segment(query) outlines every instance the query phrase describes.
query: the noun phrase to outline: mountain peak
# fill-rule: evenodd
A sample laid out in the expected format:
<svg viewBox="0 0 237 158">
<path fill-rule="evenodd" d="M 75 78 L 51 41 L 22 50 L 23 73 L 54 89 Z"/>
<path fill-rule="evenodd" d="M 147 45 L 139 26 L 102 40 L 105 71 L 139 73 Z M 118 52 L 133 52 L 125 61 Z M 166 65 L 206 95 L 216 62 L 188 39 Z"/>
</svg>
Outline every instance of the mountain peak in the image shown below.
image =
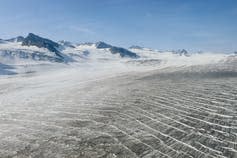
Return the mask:
<svg viewBox="0 0 237 158">
<path fill-rule="evenodd" d="M 130 49 L 143 49 L 143 47 L 135 45 L 133 45 L 128 48 Z"/>
<path fill-rule="evenodd" d="M 122 57 L 126 57 L 137 58 L 139 57 L 137 54 L 130 51 L 124 48 L 118 47 L 116 47 L 101 41 L 100 41 L 96 43 L 96 48 L 99 49 L 104 49 L 109 48 L 110 52 L 113 54 L 118 54 Z"/>
<path fill-rule="evenodd" d="M 59 51 L 55 48 L 59 48 L 57 47 L 61 46 L 57 43 L 51 40 L 44 38 L 41 37 L 32 33 L 29 33 L 27 37 L 23 40 L 22 45 L 25 46 L 35 46 L 41 48 L 47 48 L 49 51 L 53 52 L 57 52 Z"/>
<path fill-rule="evenodd" d="M 112 46 L 104 42 L 100 41 L 96 43 L 96 48 L 100 49 L 111 48 Z"/>
</svg>

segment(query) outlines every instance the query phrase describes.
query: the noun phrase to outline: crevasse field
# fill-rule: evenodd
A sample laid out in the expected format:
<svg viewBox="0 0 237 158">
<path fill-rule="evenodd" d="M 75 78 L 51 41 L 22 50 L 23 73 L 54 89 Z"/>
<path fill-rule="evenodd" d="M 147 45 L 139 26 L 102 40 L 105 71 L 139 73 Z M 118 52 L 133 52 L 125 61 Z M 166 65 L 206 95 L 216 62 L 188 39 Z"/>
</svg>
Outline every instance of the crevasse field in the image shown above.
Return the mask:
<svg viewBox="0 0 237 158">
<path fill-rule="evenodd" d="M 60 49 L 61 56 L 55 54 L 44 48 L 39 48 L 35 46 L 22 46 L 20 42 L 4 42 L 0 44 L 0 152 L 0 158 L 24 158 L 28 157 L 37 158 L 59 158 L 63 157 L 68 158 L 131 158 L 135 157 L 154 158 L 158 157 L 167 158 L 237 158 L 237 57 L 233 54 L 198 53 L 188 54 L 183 54 L 179 52 L 161 51 L 132 47 L 129 51 L 136 53 L 140 58 L 123 58 L 119 54 L 112 52 L 107 46 L 102 48 L 95 44 L 84 44 L 71 46 L 63 45 Z M 58 62 L 59 57 L 63 57 L 67 62 Z"/>
</svg>

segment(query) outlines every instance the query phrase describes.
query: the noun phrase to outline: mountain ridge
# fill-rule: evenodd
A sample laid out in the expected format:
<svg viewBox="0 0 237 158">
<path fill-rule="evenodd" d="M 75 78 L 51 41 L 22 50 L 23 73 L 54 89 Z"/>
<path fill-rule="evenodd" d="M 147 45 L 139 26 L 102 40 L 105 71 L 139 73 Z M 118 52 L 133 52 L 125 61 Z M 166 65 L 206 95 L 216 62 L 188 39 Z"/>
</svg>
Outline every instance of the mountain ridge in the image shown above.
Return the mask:
<svg viewBox="0 0 237 158">
<path fill-rule="evenodd" d="M 114 46 L 107 44 L 104 42 L 98 42 L 93 44 L 87 45 L 74 44 L 68 41 L 60 41 L 56 42 L 52 40 L 42 37 L 32 33 L 30 33 L 25 37 L 20 36 L 13 38 L 0 41 L 0 55 L 2 58 L 17 59 L 17 58 L 26 60 L 31 59 L 37 61 L 63 62 L 67 63 L 77 61 L 73 58 L 76 56 L 79 57 L 84 58 L 84 56 L 90 54 L 87 48 L 83 48 L 83 46 L 87 46 L 90 48 L 94 48 L 102 53 L 104 52 L 108 52 L 112 55 L 118 55 L 122 58 L 138 58 L 138 55 L 124 48 Z M 104 50 L 105 48 L 105 44 L 108 50 Z M 85 50 L 77 50 L 82 48 Z"/>
<path fill-rule="evenodd" d="M 132 46 L 128 49 L 121 47 L 114 46 L 110 44 L 101 41 L 94 43 L 85 43 L 75 44 L 68 41 L 60 41 L 56 42 L 52 40 L 45 38 L 39 36 L 29 32 L 28 36 L 24 37 L 20 36 L 13 38 L 5 40 L 0 40 L 0 63 L 7 66 L 2 66 L 2 71 L 6 72 L 10 65 L 14 67 L 16 66 L 25 67 L 25 65 L 37 65 L 48 64 L 61 63 L 67 65 L 94 65 L 98 64 L 111 63 L 115 62 L 116 64 L 121 63 L 125 64 L 127 66 L 149 66 L 153 68 L 156 67 L 177 66 L 181 66 L 200 65 L 205 64 L 216 63 L 220 61 L 224 61 L 235 62 L 237 54 L 216 54 L 203 52 L 201 53 L 191 53 L 184 49 L 177 50 L 165 51 L 155 50 L 143 47 L 137 46 Z M 227 60 L 226 56 L 229 56 L 228 60 Z"/>
</svg>

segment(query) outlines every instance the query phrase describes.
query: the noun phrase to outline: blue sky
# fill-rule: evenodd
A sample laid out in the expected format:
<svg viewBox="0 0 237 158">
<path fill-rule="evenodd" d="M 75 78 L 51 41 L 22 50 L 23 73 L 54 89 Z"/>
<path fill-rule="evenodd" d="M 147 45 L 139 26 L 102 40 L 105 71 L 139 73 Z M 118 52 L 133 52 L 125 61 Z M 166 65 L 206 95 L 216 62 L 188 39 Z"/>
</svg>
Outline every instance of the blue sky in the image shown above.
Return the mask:
<svg viewBox="0 0 237 158">
<path fill-rule="evenodd" d="M 75 42 L 87 42 L 104 41 L 115 45 L 127 47 L 131 45 L 137 45 L 164 50 L 177 49 L 185 48 L 192 51 L 202 50 L 207 51 L 225 51 L 229 52 L 233 51 L 237 51 L 237 0 L 0 0 L 0 38 L 8 38 L 20 35 L 26 36 L 30 32 L 55 40 L 67 40 Z"/>
</svg>

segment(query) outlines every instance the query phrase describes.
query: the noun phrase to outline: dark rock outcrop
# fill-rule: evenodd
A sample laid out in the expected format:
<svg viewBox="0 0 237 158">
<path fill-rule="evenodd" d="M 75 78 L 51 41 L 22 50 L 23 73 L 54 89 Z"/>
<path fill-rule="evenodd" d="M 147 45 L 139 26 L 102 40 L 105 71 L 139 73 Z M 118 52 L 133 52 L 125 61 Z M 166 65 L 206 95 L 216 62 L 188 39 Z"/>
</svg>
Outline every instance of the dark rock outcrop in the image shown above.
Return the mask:
<svg viewBox="0 0 237 158">
<path fill-rule="evenodd" d="M 96 43 L 96 48 L 100 49 L 111 48 L 112 46 L 104 42 L 100 42 L 102 41 Z"/>
<path fill-rule="evenodd" d="M 190 56 L 190 52 L 189 54 L 188 51 L 184 49 L 180 49 L 180 50 L 175 51 L 172 53 L 177 54 L 181 56 L 184 56 L 189 57 Z"/>
<path fill-rule="evenodd" d="M 138 46 L 134 45 L 128 48 L 131 49 L 143 49 L 143 47 Z"/>
<path fill-rule="evenodd" d="M 137 54 L 130 51 L 124 48 L 118 47 L 113 46 L 108 44 L 104 42 L 97 42 L 96 44 L 96 48 L 99 49 L 106 49 L 108 48 L 112 54 L 118 54 L 122 57 L 138 58 L 139 56 Z"/>
<path fill-rule="evenodd" d="M 59 51 L 62 46 L 62 45 L 59 44 L 51 40 L 44 38 L 43 38 L 32 33 L 28 33 L 30 34 L 23 40 L 22 45 L 25 46 L 35 46 L 41 48 L 45 48 L 54 53 L 55 53 L 55 54 L 59 59 L 59 61 L 69 62 L 74 61 L 72 58 L 64 54 Z"/>
<path fill-rule="evenodd" d="M 59 51 L 56 49 L 59 48 L 60 45 L 57 43 L 48 39 L 44 38 L 43 38 L 32 33 L 28 33 L 30 34 L 23 40 L 22 45 L 25 46 L 36 46 L 40 48 L 45 48 L 52 52 L 58 53 Z"/>
<path fill-rule="evenodd" d="M 111 47 L 110 50 L 112 54 L 120 54 L 121 57 L 124 57 L 137 58 L 139 57 L 137 54 L 130 51 L 126 49 L 118 47 Z"/>
</svg>

